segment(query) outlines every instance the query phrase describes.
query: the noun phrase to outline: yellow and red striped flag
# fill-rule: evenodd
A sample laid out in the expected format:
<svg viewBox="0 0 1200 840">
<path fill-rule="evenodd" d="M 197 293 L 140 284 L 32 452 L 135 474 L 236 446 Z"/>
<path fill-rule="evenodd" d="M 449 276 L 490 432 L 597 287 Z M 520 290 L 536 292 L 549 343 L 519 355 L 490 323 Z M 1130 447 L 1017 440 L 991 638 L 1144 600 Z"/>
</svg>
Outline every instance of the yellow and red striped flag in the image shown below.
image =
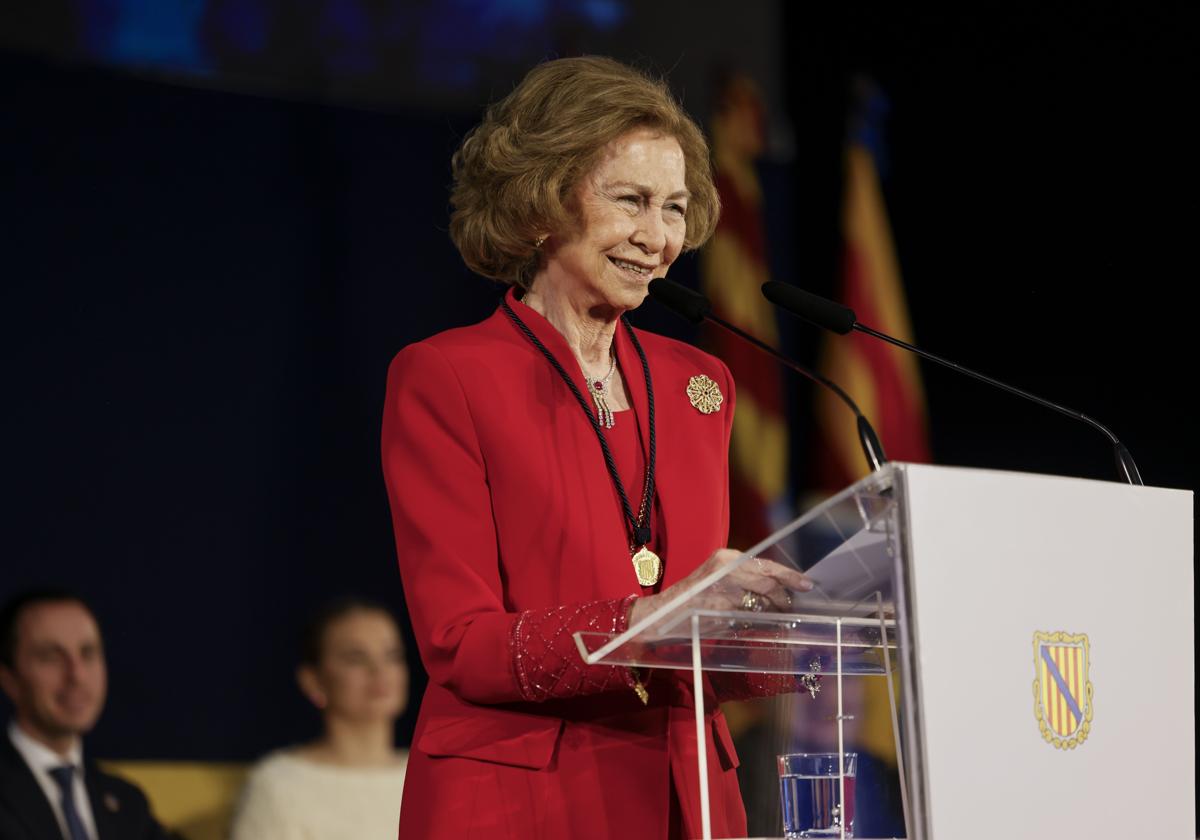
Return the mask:
<svg viewBox="0 0 1200 840">
<path fill-rule="evenodd" d="M 762 211 L 762 195 L 755 164 L 765 143 L 765 109 L 753 83 L 745 76 L 733 76 L 718 91 L 719 106 L 711 128 L 717 187 L 722 201 L 722 214 L 714 235 L 702 253 L 701 272 L 703 292 L 710 298 L 714 313 L 772 346 L 778 346 L 778 328 L 773 309 L 760 293 L 761 284 L 769 279 Z M 746 548 L 765 537 L 790 516 L 788 427 L 780 368 L 750 344 L 716 328 L 705 335 L 710 349 L 729 366 L 737 387 L 737 406 L 730 451 L 731 546 Z"/>
<path fill-rule="evenodd" d="M 869 90 L 870 99 L 859 103 L 863 113 L 845 155 L 845 181 L 842 212 L 843 249 L 840 288 L 833 297 L 853 309 L 859 322 L 912 344 L 913 334 L 876 161 L 879 146 L 871 141 L 882 135 L 877 122 L 887 108 L 880 92 Z M 928 462 L 930 457 L 925 396 L 916 356 L 869 336 L 854 332 L 844 335 L 825 335 L 819 361 L 820 371 L 843 387 L 873 424 L 890 461 Z M 835 396 L 823 389 L 816 392 L 817 437 L 819 448 L 814 461 L 816 488 L 828 494 L 839 491 L 868 472 L 852 414 Z M 894 766 L 896 755 L 886 681 L 868 679 L 864 684 L 857 738 L 858 748 Z"/>
<path fill-rule="evenodd" d="M 860 322 L 912 344 L 913 333 L 874 154 L 867 138 L 880 136 L 866 121 L 846 151 L 842 225 L 843 237 L 843 264 L 840 289 L 834 297 L 854 310 Z M 924 389 L 915 355 L 855 331 L 845 336 L 829 335 L 824 338 L 819 365 L 822 372 L 846 389 L 875 428 L 890 460 L 928 463 L 930 456 Z M 845 405 L 823 389 L 816 396 L 817 427 L 822 445 L 815 464 L 817 486 L 833 493 L 866 474 L 868 469 L 858 440 L 856 426 Z M 864 113 L 878 115 L 883 111 L 876 102 L 865 104 Z"/>
</svg>

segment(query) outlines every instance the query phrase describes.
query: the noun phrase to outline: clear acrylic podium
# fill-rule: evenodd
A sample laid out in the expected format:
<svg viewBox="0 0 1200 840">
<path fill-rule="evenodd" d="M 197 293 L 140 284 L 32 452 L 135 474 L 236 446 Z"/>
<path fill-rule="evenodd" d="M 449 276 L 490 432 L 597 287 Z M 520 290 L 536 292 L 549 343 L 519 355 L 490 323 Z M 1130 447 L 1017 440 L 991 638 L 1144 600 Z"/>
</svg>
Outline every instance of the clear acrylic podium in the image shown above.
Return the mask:
<svg viewBox="0 0 1200 840">
<path fill-rule="evenodd" d="M 1191 493 L 1047 476 L 893 464 L 847 488 L 744 553 L 736 564 L 770 559 L 807 572 L 816 587 L 761 611 L 708 609 L 712 591 L 740 593 L 724 568 L 621 634 L 578 633 L 576 641 L 586 662 L 692 671 L 698 738 L 707 739 L 701 686 L 706 670 L 792 675 L 794 691 L 758 701 L 757 739 L 741 751 L 739 772 L 752 834 L 782 837 L 774 757 L 785 752 L 874 752 L 875 779 L 838 778 L 846 820 L 855 819 L 854 837 L 1194 837 L 1194 748 Z M 1050 709 L 1053 686 L 1039 664 L 1039 638 L 1087 638 L 1091 660 L 1076 663 Z M 1156 690 L 1156 713 L 1175 713 L 1174 754 L 1165 758 L 1145 718 L 1144 683 L 1128 668 L 1131 664 L 1172 674 Z M 700 792 L 704 839 L 711 837 L 705 781 Z M 1154 572 L 1131 580 L 1125 570 L 1134 558 Z M 1146 777 L 1128 771 L 1144 760 L 1157 769 Z M 1055 722 L 1075 743 L 1046 731 L 1062 705 Z M 698 778 L 707 781 L 706 750 L 700 749 Z M 820 675 L 819 693 L 810 697 L 808 675 Z"/>
</svg>

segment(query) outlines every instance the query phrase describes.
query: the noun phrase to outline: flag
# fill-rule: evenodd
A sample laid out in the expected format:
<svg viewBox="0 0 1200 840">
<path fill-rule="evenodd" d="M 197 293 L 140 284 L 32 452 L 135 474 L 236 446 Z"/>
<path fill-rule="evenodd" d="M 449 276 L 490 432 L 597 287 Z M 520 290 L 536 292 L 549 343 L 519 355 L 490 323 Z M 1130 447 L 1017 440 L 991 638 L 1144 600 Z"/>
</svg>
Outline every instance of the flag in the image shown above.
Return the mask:
<svg viewBox="0 0 1200 840">
<path fill-rule="evenodd" d="M 722 213 L 715 233 L 701 255 L 701 283 L 715 314 L 774 347 L 779 341 L 775 312 L 759 290 L 769 278 L 762 210 L 762 192 L 755 164 L 765 144 L 765 108 L 753 82 L 741 75 L 733 75 L 717 90 L 718 105 L 712 127 L 716 185 L 722 201 Z M 780 367 L 748 343 L 718 328 L 710 328 L 705 338 L 710 349 L 729 366 L 738 391 L 730 451 L 731 547 L 746 548 L 762 539 L 791 517 L 788 428 Z"/>
<path fill-rule="evenodd" d="M 882 119 L 888 107 L 881 90 L 862 84 L 860 107 L 845 155 L 842 225 L 843 248 L 840 287 L 833 297 L 853 309 L 859 322 L 913 344 L 913 332 L 879 175 L 882 152 Z M 853 399 L 876 430 L 889 460 L 928 463 L 930 457 L 925 396 L 916 355 L 857 331 L 844 335 L 826 334 L 818 362 L 821 372 L 840 385 Z M 852 414 L 842 401 L 823 389 L 816 394 L 817 451 L 814 465 L 818 488 L 825 493 L 835 493 L 869 472 Z M 896 753 L 886 681 L 881 679 L 865 679 L 856 741 L 859 749 L 895 766 Z"/>
<path fill-rule="evenodd" d="M 845 155 L 845 183 L 842 214 L 843 249 L 840 289 L 833 297 L 853 309 L 859 322 L 912 344 L 913 334 L 878 171 L 880 121 L 887 108 L 881 92 L 870 91 Z M 826 335 L 818 367 L 849 394 L 876 429 L 889 460 L 927 462 L 930 458 L 925 398 L 916 356 L 865 334 Z M 820 446 L 815 465 L 817 487 L 826 492 L 838 491 L 868 472 L 853 418 L 845 404 L 823 389 L 817 393 L 815 410 Z"/>
</svg>

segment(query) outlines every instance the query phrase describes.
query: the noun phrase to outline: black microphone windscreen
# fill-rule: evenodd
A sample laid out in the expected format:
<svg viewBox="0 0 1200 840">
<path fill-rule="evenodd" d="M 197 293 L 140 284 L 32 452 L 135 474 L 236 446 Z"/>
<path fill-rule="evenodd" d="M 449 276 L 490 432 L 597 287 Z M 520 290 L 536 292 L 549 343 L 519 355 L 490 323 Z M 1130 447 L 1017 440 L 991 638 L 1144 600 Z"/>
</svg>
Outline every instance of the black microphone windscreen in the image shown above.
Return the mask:
<svg viewBox="0 0 1200 840">
<path fill-rule="evenodd" d="M 770 281 L 762 285 L 762 292 L 769 301 L 816 325 L 840 334 L 850 333 L 856 322 L 855 313 L 850 308 L 808 292 L 797 287 L 780 281 Z"/>
<path fill-rule="evenodd" d="M 650 281 L 648 289 L 650 296 L 693 324 L 700 324 L 711 311 L 711 305 L 705 296 L 688 288 L 677 282 L 663 278 Z"/>
</svg>

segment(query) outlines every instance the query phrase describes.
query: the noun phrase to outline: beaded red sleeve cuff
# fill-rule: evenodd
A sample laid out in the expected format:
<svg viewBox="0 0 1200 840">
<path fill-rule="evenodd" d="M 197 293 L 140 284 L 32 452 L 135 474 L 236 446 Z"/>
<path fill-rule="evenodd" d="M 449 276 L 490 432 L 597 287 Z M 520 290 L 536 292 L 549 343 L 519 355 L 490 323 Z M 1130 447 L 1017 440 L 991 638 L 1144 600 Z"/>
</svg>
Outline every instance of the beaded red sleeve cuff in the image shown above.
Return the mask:
<svg viewBox="0 0 1200 840">
<path fill-rule="evenodd" d="M 513 624 L 509 642 L 513 668 L 523 700 L 535 702 L 634 687 L 636 681 L 628 668 L 616 666 L 588 666 L 583 661 L 573 636 L 578 631 L 625 632 L 631 604 L 638 595 L 631 595 L 626 598 L 523 611 Z"/>
</svg>

